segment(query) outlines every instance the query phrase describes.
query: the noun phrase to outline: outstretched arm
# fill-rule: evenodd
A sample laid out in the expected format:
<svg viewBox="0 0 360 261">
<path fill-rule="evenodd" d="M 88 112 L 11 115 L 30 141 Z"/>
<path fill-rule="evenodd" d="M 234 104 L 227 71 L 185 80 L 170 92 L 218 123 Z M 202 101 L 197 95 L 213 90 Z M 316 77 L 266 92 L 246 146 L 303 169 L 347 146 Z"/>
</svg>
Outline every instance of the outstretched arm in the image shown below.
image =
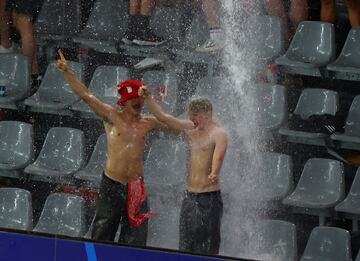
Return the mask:
<svg viewBox="0 0 360 261">
<path fill-rule="evenodd" d="M 211 182 L 216 182 L 219 178 L 221 168 L 225 155 L 227 147 L 227 136 L 225 131 L 220 131 L 215 134 L 215 148 L 212 161 L 211 172 L 209 176 L 207 177 L 209 178 Z"/>
<path fill-rule="evenodd" d="M 73 91 L 83 100 L 87 103 L 94 112 L 102 118 L 107 121 L 113 122 L 115 119 L 116 111 L 113 107 L 109 105 L 104 103 L 94 96 L 84 84 L 78 80 L 78 79 L 71 69 L 70 69 L 64 56 L 60 49 L 58 52 L 60 58 L 57 62 L 56 66 L 59 71 L 63 73 L 64 77 L 69 84 Z"/>
<path fill-rule="evenodd" d="M 152 98 L 148 90 L 145 86 L 144 86 L 139 89 L 139 96 L 143 97 L 147 103 L 150 110 L 154 115 L 157 119 L 157 120 L 175 130 L 180 131 L 189 129 L 193 129 L 195 127 L 193 122 L 189 120 L 182 120 L 175 117 L 163 111 L 159 104 Z"/>
</svg>

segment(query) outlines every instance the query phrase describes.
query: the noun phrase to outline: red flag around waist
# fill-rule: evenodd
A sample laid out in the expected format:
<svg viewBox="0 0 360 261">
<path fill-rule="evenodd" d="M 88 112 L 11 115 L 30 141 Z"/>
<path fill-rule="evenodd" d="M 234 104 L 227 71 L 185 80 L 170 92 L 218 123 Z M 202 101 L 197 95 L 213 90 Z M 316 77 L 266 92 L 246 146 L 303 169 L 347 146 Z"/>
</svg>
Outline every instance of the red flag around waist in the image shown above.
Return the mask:
<svg viewBox="0 0 360 261">
<path fill-rule="evenodd" d="M 140 209 L 142 204 L 145 200 L 147 196 L 146 188 L 145 187 L 144 182 L 142 179 L 138 179 L 135 181 L 129 182 L 128 185 L 128 192 L 127 207 L 129 223 L 134 227 L 137 228 L 144 222 L 151 217 L 152 217 L 157 214 L 153 211 L 150 211 L 146 213 L 140 214 Z"/>
</svg>

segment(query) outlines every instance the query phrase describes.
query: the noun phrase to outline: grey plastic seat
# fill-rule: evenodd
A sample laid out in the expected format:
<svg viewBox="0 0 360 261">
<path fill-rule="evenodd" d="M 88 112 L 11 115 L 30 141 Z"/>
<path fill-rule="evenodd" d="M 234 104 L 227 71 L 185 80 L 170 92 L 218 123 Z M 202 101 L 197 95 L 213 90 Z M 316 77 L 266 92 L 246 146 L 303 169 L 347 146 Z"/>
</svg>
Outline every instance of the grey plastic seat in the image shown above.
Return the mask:
<svg viewBox="0 0 360 261">
<path fill-rule="evenodd" d="M 9 54 L 0 54 L 0 81 L 5 81 L 6 85 L 6 91 L 5 96 L 0 96 L 0 108 L 17 109 L 17 103 L 23 100 L 30 95 L 30 64 L 28 58 L 18 53 L 13 53 Z"/>
<path fill-rule="evenodd" d="M 324 116 L 328 115 L 335 116 L 339 109 L 339 94 L 335 91 L 324 89 L 307 88 L 302 91 L 296 107 L 293 113 L 296 115 L 300 116 L 301 119 L 306 120 L 313 115 Z M 319 133 L 288 129 L 287 127 L 279 129 L 279 133 L 285 137 L 287 141 L 297 143 L 308 144 L 322 146 L 326 146 L 326 139 L 328 135 L 324 133 Z"/>
<path fill-rule="evenodd" d="M 34 157 L 34 150 L 33 146 L 34 142 L 33 131 L 33 126 L 27 123 L 15 121 L 0 121 L 0 176 L 5 176 L 15 178 L 20 178 L 20 171 L 24 168 L 31 163 Z"/>
<path fill-rule="evenodd" d="M 358 27 L 352 29 L 349 33 L 343 48 L 337 60 L 327 66 L 327 70 L 334 72 L 334 77 L 338 79 L 351 80 L 360 81 L 360 52 L 359 48 L 360 42 L 360 28 Z"/>
<path fill-rule="evenodd" d="M 338 147 L 347 149 L 360 150 L 360 94 L 354 97 L 353 101 L 349 110 L 344 129 L 344 133 L 335 133 L 331 135 L 331 139 L 336 142 Z"/>
<path fill-rule="evenodd" d="M 81 23 L 81 6 L 79 0 L 64 0 L 60 1 L 52 0 L 45 0 L 43 3 L 39 14 L 34 25 L 34 29 L 37 37 L 41 40 L 50 40 L 57 41 L 68 40 L 71 36 L 76 34 L 80 31 Z"/>
<path fill-rule="evenodd" d="M 35 180 L 55 182 L 68 182 L 72 175 L 82 167 L 84 162 L 84 152 L 85 141 L 84 134 L 81 130 L 63 127 L 54 127 L 49 130 L 46 137 L 40 153 L 35 162 L 25 168 L 24 172 L 32 176 L 30 177 Z"/>
<path fill-rule="evenodd" d="M 358 230 L 358 224 L 360 212 L 360 169 L 359 167 L 357 171 L 349 192 L 346 198 L 335 207 L 335 210 L 339 212 L 343 212 L 344 216 L 348 218 L 352 219 L 353 223 L 352 228 L 353 232 L 357 232 Z"/>
<path fill-rule="evenodd" d="M 351 260 L 351 252 L 350 235 L 348 231 L 340 228 L 332 227 L 315 227 L 312 231 L 309 238 L 304 252 L 300 260 L 301 261 L 309 261 L 313 260 L 320 261 L 347 261 Z"/>
<path fill-rule="evenodd" d="M 142 80 L 146 84 L 161 106 L 165 111 L 172 114 L 176 112 L 177 106 L 177 97 L 179 97 L 178 88 L 177 78 L 175 72 L 155 71 L 147 71 L 143 76 Z"/>
<path fill-rule="evenodd" d="M 119 98 L 117 91 L 117 84 L 129 78 L 129 71 L 127 68 L 119 66 L 107 66 L 103 65 L 98 67 L 97 67 L 94 73 L 89 86 L 89 90 L 98 98 L 102 101 L 112 106 L 116 106 Z M 71 106 L 71 110 L 79 112 L 82 117 L 97 117 L 96 115 L 84 101 L 80 100 L 80 101 Z"/>
<path fill-rule="evenodd" d="M 60 193 L 55 193 L 48 196 L 46 200 L 45 204 L 38 222 L 33 230 L 33 231 L 59 235 L 63 235 L 73 237 L 80 237 L 84 235 L 84 229 L 85 223 L 84 214 L 85 216 L 84 202 L 82 198 L 78 196 Z"/>
<path fill-rule="evenodd" d="M 325 223 L 325 216 L 329 214 L 328 209 L 333 207 L 339 203 L 340 201 L 344 199 L 345 190 L 344 173 L 344 168 L 341 162 L 334 160 L 319 158 L 312 158 L 307 161 L 302 172 L 300 179 L 293 193 L 284 199 L 283 200 L 283 204 L 299 208 L 300 210 L 305 209 L 305 214 L 314 214 L 319 215 L 319 222 L 321 226 Z"/>
<path fill-rule="evenodd" d="M 73 38 L 74 41 L 101 52 L 117 52 L 115 46 L 116 42 L 120 41 L 127 28 L 128 18 L 128 2 L 124 1 L 101 0 L 97 0 L 93 7 L 89 18 L 85 27 L 78 35 Z"/>
<path fill-rule="evenodd" d="M 312 21 L 305 21 L 300 23 L 288 49 L 284 55 L 276 59 L 276 63 L 286 72 L 292 74 L 296 74 L 313 76 L 317 76 L 319 77 L 323 75 L 322 69 L 335 59 L 335 34 L 334 27 L 331 23 Z"/>
<path fill-rule="evenodd" d="M 55 63 L 51 63 L 47 68 L 46 72 L 40 86 L 38 90 L 34 95 L 30 97 L 25 100 L 25 105 L 30 106 L 31 111 L 46 113 L 68 115 L 72 115 L 72 113 L 69 109 L 71 105 L 72 105 L 79 100 L 79 97 L 74 93 L 62 74 L 55 66 Z M 80 81 L 82 81 L 83 68 L 81 64 L 76 62 L 69 61 L 68 64 Z"/>
<path fill-rule="evenodd" d="M 107 149 L 106 134 L 102 134 L 98 139 L 89 161 L 85 167 L 76 173 L 74 174 L 75 178 L 84 182 L 88 182 L 92 184 L 91 185 L 95 187 L 99 187 L 101 181 L 102 173 L 103 173 L 107 157 Z"/>
<path fill-rule="evenodd" d="M 356 257 L 355 261 L 360 261 L 360 249 Z"/>
<path fill-rule="evenodd" d="M 32 229 L 33 224 L 32 215 L 32 205 L 31 194 L 29 191 L 17 188 L 0 188 L 0 227 L 7 228 L 24 230 L 28 230 Z"/>
</svg>

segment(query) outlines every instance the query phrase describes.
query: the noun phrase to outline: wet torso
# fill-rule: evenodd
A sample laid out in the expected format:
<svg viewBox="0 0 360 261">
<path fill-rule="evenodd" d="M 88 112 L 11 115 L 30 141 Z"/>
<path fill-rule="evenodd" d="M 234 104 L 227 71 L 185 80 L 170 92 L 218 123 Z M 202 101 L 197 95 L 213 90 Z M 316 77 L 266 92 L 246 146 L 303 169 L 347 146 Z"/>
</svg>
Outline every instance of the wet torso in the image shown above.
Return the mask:
<svg viewBox="0 0 360 261">
<path fill-rule="evenodd" d="M 154 122 L 149 118 L 140 117 L 137 121 L 129 122 L 125 121 L 121 112 L 119 112 L 119 121 L 114 123 L 109 123 L 104 121 L 104 125 L 107 137 L 108 151 L 108 157 L 106 163 L 105 172 L 107 176 L 120 182 L 126 184 L 127 182 L 135 180 L 143 174 L 143 167 L 144 149 L 148 134 L 154 127 Z"/>
</svg>

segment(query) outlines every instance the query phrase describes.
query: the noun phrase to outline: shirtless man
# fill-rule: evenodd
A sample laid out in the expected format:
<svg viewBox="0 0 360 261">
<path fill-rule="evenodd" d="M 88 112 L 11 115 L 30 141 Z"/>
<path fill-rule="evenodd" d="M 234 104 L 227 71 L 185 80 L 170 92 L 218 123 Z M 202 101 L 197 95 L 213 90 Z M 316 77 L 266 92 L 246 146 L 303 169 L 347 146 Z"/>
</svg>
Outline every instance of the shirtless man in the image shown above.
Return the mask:
<svg viewBox="0 0 360 261">
<path fill-rule="evenodd" d="M 185 194 L 181 209 L 180 218 L 180 236 L 179 249 L 182 251 L 216 255 L 219 251 L 220 239 L 220 229 L 223 206 L 220 190 L 219 179 L 221 166 L 226 152 L 227 144 L 227 135 L 224 129 L 219 126 L 212 118 L 212 106 L 209 100 L 204 98 L 197 99 L 192 101 L 189 106 L 189 120 L 180 120 L 164 112 L 161 108 L 151 97 L 149 91 L 143 86 L 139 91 L 139 95 L 145 99 L 151 111 L 159 121 L 165 124 L 169 127 L 185 134 L 189 140 L 190 148 L 189 174 L 188 177 L 188 189 Z M 192 126 L 191 130 L 188 126 Z"/>
<path fill-rule="evenodd" d="M 138 89 L 144 84 L 134 80 L 126 81 L 118 85 L 118 91 L 121 95 L 121 99 L 117 103 L 122 106 L 124 110 L 120 111 L 110 105 L 104 103 L 94 96 L 84 84 L 79 81 L 69 67 L 61 51 L 59 51 L 60 58 L 57 63 L 57 67 L 63 74 L 66 80 L 70 85 L 72 89 L 82 100 L 86 102 L 95 113 L 102 118 L 107 137 L 108 151 L 108 156 L 100 187 L 99 198 L 97 202 L 95 217 L 93 224 L 92 235 L 92 239 L 101 240 L 113 241 L 120 221 L 122 225 L 119 242 L 123 243 L 139 245 L 145 245 L 147 236 L 147 224 L 146 220 L 140 227 L 135 228 L 130 225 L 129 219 L 127 213 L 127 186 L 132 182 L 137 180 L 142 177 L 143 169 L 144 148 L 149 132 L 155 128 L 161 127 L 161 123 L 153 117 L 144 117 L 141 113 L 144 101 L 138 94 Z M 141 206 L 141 212 L 147 212 L 147 203 L 146 199 Z"/>
</svg>

